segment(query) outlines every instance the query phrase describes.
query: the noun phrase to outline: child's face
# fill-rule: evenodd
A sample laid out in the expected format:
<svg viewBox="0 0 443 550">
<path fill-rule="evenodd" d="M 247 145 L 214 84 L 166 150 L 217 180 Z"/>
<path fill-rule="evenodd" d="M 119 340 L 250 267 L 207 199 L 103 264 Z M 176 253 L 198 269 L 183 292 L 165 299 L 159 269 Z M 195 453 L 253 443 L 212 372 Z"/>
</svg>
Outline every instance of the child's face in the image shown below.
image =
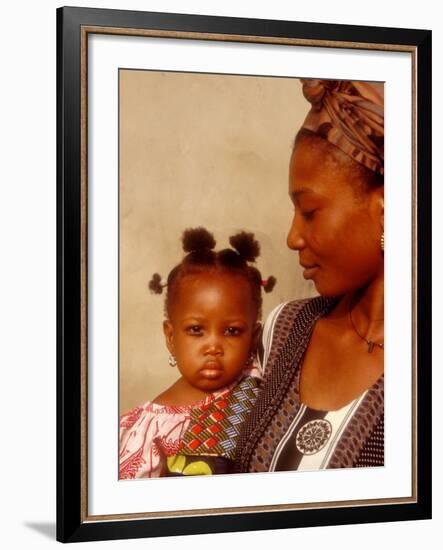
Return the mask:
<svg viewBox="0 0 443 550">
<path fill-rule="evenodd" d="M 174 302 L 171 306 L 170 320 L 163 322 L 167 346 L 171 354 L 175 356 L 179 370 L 190 385 L 204 391 L 210 392 L 223 387 L 234 381 L 243 369 L 251 352 L 254 348 L 259 326 L 256 321 L 257 312 L 251 297 L 251 289 L 247 281 L 240 276 L 215 273 L 186 276 L 181 282 Z"/>
</svg>

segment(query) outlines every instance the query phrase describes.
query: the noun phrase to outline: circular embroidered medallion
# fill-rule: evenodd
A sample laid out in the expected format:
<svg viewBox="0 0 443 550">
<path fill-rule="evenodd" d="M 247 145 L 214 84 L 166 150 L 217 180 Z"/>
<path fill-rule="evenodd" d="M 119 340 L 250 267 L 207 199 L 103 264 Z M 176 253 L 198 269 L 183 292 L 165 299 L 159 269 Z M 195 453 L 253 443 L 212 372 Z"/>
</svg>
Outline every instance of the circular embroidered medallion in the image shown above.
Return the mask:
<svg viewBox="0 0 443 550">
<path fill-rule="evenodd" d="M 312 455 L 318 452 L 327 444 L 332 432 L 332 427 L 329 421 L 320 419 L 318 420 L 313 420 L 306 423 L 299 431 L 296 438 L 296 444 L 298 451 L 305 455 Z"/>
</svg>

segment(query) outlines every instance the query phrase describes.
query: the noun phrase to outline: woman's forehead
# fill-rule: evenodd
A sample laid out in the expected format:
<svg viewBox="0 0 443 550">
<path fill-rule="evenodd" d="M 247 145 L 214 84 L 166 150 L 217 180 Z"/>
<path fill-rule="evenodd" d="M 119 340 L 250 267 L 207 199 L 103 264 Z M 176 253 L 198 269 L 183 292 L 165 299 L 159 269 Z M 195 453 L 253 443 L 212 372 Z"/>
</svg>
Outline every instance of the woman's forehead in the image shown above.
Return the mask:
<svg viewBox="0 0 443 550">
<path fill-rule="evenodd" d="M 321 195 L 328 195 L 337 193 L 338 188 L 342 193 L 346 188 L 350 193 L 352 189 L 350 182 L 351 170 L 347 162 L 343 162 L 340 158 L 340 150 L 336 156 L 333 151 L 329 151 L 328 147 L 316 146 L 316 142 L 311 143 L 302 141 L 295 145 L 291 158 L 289 176 L 289 191 L 292 199 L 297 199 L 303 197 L 308 197 L 314 194 Z"/>
</svg>

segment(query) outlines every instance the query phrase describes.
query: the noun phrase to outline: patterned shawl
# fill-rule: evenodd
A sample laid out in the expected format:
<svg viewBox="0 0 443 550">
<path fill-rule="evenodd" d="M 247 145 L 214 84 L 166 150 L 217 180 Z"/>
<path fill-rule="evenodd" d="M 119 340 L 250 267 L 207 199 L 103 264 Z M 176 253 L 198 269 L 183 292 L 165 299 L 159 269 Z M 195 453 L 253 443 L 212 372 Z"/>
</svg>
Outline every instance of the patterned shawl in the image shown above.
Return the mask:
<svg viewBox="0 0 443 550">
<path fill-rule="evenodd" d="M 262 472 L 269 471 L 271 462 L 278 445 L 287 432 L 300 406 L 299 384 L 302 361 L 310 340 L 313 328 L 317 320 L 331 310 L 337 301 L 320 296 L 315 298 L 290 302 L 284 306 L 277 318 L 273 332 L 272 345 L 267 359 L 264 377 L 264 387 L 259 395 L 255 406 L 244 425 L 237 448 L 236 472 Z M 383 465 L 384 437 L 384 377 L 382 376 L 372 388 L 370 388 L 344 433 L 328 464 L 327 468 L 338 468 Z M 378 448 L 376 460 L 372 456 L 376 447 Z"/>
</svg>

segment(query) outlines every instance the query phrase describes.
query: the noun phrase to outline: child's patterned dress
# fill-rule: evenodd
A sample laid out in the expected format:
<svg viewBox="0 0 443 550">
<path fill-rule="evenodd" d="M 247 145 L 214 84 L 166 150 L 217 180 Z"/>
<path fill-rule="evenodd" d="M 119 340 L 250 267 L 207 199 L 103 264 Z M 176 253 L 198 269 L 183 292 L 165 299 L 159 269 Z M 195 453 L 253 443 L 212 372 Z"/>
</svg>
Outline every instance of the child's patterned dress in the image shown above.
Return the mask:
<svg viewBox="0 0 443 550">
<path fill-rule="evenodd" d="M 192 405 L 182 406 L 168 406 L 147 402 L 123 415 L 120 420 L 119 479 L 145 478 L 175 475 L 194 475 L 218 473 L 229 473 L 232 469 L 232 462 L 240 427 L 255 402 L 259 389 L 260 374 L 257 366 L 243 371 L 242 377 L 230 386 L 209 395 L 203 400 Z"/>
</svg>

